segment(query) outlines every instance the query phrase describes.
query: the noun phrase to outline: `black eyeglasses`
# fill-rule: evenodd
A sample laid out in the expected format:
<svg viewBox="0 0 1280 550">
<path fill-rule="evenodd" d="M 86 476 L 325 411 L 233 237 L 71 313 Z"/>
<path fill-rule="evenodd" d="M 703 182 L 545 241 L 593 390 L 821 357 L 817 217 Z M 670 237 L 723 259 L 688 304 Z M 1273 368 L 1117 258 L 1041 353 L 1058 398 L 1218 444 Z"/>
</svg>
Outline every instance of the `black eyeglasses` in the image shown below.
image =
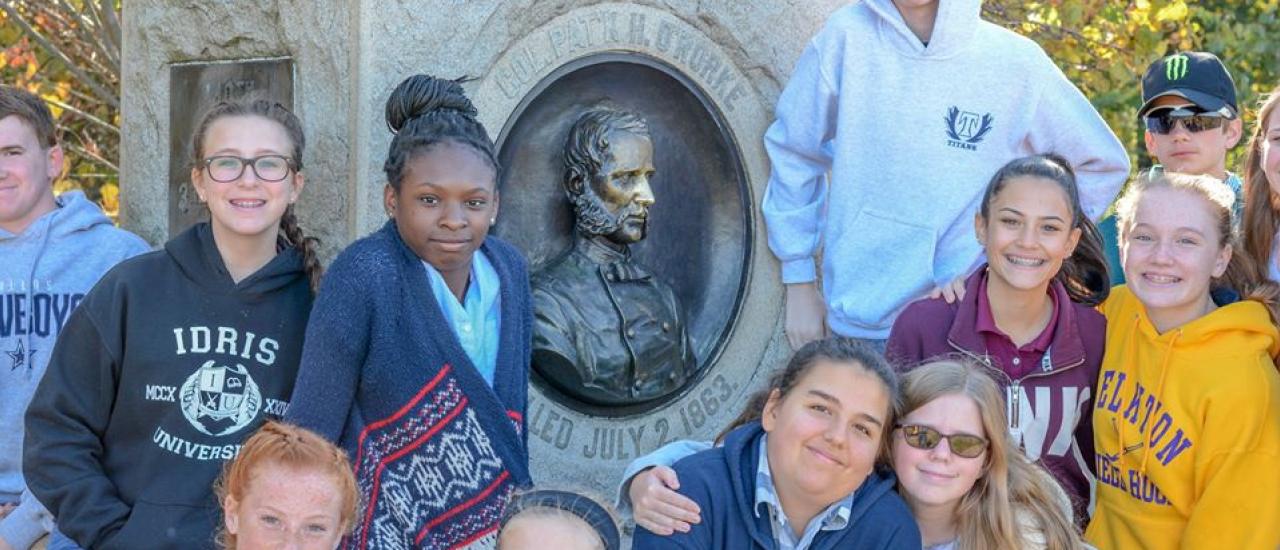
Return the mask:
<svg viewBox="0 0 1280 550">
<path fill-rule="evenodd" d="M 1155 110 L 1149 113 L 1144 117 L 1146 128 L 1153 133 L 1164 135 L 1172 132 L 1177 122 L 1181 121 L 1188 132 L 1195 133 L 1211 129 L 1219 128 L 1229 119 L 1219 112 L 1198 112 L 1185 107 Z"/>
<path fill-rule="evenodd" d="M 241 177 L 244 172 L 246 166 L 251 166 L 255 175 L 259 180 L 269 182 L 277 182 L 285 179 L 293 168 L 294 164 L 290 158 L 280 155 L 267 155 L 251 158 L 247 158 L 228 155 L 211 156 L 204 160 L 204 165 L 211 179 L 217 182 L 226 183 L 235 181 Z"/>
<path fill-rule="evenodd" d="M 978 436 L 967 434 L 943 434 L 931 427 L 919 425 L 897 425 L 903 434 L 905 442 L 910 446 L 917 449 L 930 450 L 936 448 L 943 438 L 947 440 L 951 453 L 964 458 L 976 458 L 982 455 L 988 445 L 988 441 Z"/>
</svg>

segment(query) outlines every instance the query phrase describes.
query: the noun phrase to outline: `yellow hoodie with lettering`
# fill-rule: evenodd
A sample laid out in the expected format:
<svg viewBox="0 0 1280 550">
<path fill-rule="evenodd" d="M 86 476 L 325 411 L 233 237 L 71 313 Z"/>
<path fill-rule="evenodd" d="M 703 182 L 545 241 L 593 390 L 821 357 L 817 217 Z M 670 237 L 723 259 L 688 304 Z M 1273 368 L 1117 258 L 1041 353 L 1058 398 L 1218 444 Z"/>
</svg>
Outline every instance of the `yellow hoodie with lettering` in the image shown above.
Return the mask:
<svg viewBox="0 0 1280 550">
<path fill-rule="evenodd" d="M 1101 550 L 1198 548 L 1273 549 L 1280 547 L 1280 378 L 1272 359 L 1280 350 L 1280 335 L 1262 304 L 1252 301 L 1234 302 L 1164 334 L 1157 333 L 1140 302 L 1125 286 L 1116 287 L 1102 308 L 1108 320 L 1106 352 L 1099 378 L 1093 414 L 1097 480 L 1096 508 L 1085 538 Z"/>
</svg>

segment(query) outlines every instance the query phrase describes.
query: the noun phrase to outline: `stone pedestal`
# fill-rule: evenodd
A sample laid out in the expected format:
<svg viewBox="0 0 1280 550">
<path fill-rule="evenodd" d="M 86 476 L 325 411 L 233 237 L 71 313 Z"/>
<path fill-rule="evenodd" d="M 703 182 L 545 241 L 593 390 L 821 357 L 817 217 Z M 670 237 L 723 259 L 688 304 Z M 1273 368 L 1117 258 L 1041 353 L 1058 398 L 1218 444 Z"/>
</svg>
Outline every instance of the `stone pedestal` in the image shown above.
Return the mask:
<svg viewBox="0 0 1280 550">
<path fill-rule="evenodd" d="M 542 484 L 579 486 L 610 497 L 626 462 L 667 442 L 683 438 L 708 439 L 736 415 L 746 399 L 790 353 L 781 332 L 783 302 L 777 262 L 768 250 L 759 204 L 770 171 L 761 138 L 773 116 L 773 105 L 799 54 L 830 13 L 844 2 L 817 0 L 798 4 L 781 0 L 742 2 L 737 0 L 656 2 L 396 0 L 327 2 L 230 0 L 226 2 L 135 0 L 124 7 L 122 194 L 122 222 L 156 245 L 170 236 L 171 174 L 171 107 L 185 98 L 171 97 L 170 67 L 189 63 L 284 58 L 292 62 L 292 102 L 307 131 L 306 187 L 298 207 L 303 228 L 323 239 L 323 252 L 328 259 L 349 242 L 379 227 L 386 219 L 382 208 L 383 164 L 390 138 L 383 116 L 384 102 L 394 86 L 411 73 L 477 78 L 466 86 L 492 136 L 500 141 L 522 107 L 559 68 L 593 56 L 642 57 L 671 70 L 701 94 L 707 110 L 717 115 L 739 161 L 743 194 L 741 276 L 722 284 L 733 285 L 733 309 L 718 326 L 717 340 L 700 355 L 703 374 L 676 397 L 635 414 L 603 415 L 589 413 L 549 396 L 537 383 L 532 387 L 527 422 L 535 478 Z M 503 202 L 503 217 L 518 205 Z"/>
</svg>

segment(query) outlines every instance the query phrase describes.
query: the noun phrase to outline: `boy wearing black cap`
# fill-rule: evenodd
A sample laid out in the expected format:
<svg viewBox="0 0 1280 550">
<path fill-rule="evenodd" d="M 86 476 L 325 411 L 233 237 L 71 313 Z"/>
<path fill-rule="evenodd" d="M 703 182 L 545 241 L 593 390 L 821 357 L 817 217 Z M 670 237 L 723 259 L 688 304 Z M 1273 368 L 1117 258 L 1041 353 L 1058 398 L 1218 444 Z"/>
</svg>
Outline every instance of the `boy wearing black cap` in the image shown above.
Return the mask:
<svg viewBox="0 0 1280 550">
<path fill-rule="evenodd" d="M 1165 170 L 1198 175 L 1209 175 L 1222 181 L 1232 189 L 1236 197 L 1234 208 L 1235 219 L 1239 220 L 1243 206 L 1242 181 L 1237 175 L 1226 170 L 1226 154 L 1242 138 L 1242 124 L 1239 114 L 1234 81 L 1221 60 L 1211 52 L 1178 52 L 1157 60 L 1148 67 L 1142 81 L 1142 105 L 1137 113 L 1145 125 L 1144 140 L 1148 153 L 1158 161 L 1153 170 Z M 1117 230 L 1113 214 L 1098 225 L 1102 233 L 1113 285 L 1125 283 L 1119 255 Z"/>
<path fill-rule="evenodd" d="M 1138 113 L 1146 125 L 1144 140 L 1148 151 L 1167 170 L 1191 174 L 1210 175 L 1228 184 L 1237 195 L 1237 214 L 1240 206 L 1241 179 L 1226 170 L 1226 153 L 1242 138 L 1242 123 L 1239 117 L 1234 81 L 1219 58 L 1208 52 L 1184 52 L 1168 56 L 1150 65 L 1142 81 L 1143 104 Z"/>
</svg>

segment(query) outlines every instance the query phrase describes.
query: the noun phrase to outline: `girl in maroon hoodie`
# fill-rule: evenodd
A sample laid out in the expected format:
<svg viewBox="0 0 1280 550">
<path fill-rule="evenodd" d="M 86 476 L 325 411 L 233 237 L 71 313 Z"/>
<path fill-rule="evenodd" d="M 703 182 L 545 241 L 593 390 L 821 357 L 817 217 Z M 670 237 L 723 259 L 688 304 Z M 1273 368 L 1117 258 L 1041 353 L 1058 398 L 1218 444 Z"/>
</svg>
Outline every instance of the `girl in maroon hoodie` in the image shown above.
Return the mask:
<svg viewBox="0 0 1280 550">
<path fill-rule="evenodd" d="M 1013 160 L 998 171 L 987 186 L 975 222 L 976 237 L 985 249 L 987 262 L 966 280 L 963 298 L 953 304 L 937 297 L 911 303 L 894 323 L 885 354 L 901 368 L 910 368 L 934 357 L 959 353 L 976 359 L 988 367 L 1005 391 L 1009 429 L 1013 439 L 1031 459 L 1040 462 L 1056 477 L 1072 498 L 1078 523 L 1086 520 L 1094 460 L 1091 414 L 1095 386 L 1104 349 L 1105 318 L 1093 308 L 1109 295 L 1108 278 L 1098 230 L 1081 208 L 1074 172 L 1065 160 L 1055 155 L 1039 155 Z"/>
</svg>

